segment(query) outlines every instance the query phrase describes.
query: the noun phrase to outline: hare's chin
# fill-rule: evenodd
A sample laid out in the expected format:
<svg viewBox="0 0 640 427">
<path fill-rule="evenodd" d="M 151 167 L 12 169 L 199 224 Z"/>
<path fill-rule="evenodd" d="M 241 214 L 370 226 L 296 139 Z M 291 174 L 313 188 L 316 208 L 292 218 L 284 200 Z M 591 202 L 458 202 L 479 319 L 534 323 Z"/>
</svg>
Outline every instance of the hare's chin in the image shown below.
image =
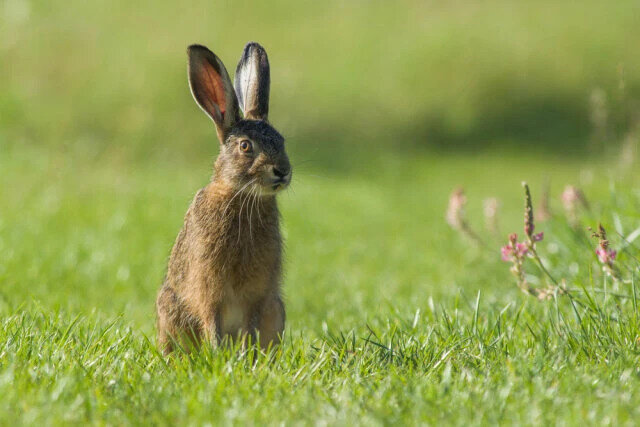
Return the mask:
<svg viewBox="0 0 640 427">
<path fill-rule="evenodd" d="M 289 183 L 283 182 L 279 183 L 266 185 L 261 185 L 259 186 L 260 190 L 260 194 L 264 196 L 271 195 L 275 195 L 287 188 L 288 184 Z"/>
</svg>

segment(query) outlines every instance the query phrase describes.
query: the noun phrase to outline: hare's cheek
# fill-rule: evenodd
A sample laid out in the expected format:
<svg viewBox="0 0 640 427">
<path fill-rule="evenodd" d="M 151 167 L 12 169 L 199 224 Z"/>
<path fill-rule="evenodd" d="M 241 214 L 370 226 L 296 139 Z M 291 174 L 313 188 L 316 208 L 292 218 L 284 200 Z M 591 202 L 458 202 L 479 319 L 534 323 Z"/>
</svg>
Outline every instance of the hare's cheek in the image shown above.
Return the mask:
<svg viewBox="0 0 640 427">
<path fill-rule="evenodd" d="M 262 163 L 258 159 L 254 160 L 252 159 L 247 165 L 246 169 L 248 173 L 249 174 L 253 177 L 256 177 L 262 175 L 264 167 Z"/>
</svg>

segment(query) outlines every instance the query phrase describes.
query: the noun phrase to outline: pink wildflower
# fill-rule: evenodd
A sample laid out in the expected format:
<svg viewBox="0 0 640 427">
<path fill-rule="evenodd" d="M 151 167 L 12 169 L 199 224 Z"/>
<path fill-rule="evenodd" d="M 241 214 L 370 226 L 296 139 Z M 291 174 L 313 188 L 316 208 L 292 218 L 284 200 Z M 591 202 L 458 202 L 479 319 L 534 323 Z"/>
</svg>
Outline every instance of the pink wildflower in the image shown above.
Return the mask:
<svg viewBox="0 0 640 427">
<path fill-rule="evenodd" d="M 522 183 L 525 193 L 524 220 L 524 230 L 525 234 L 523 242 L 518 242 L 518 237 L 516 233 L 509 234 L 508 244 L 501 248 L 502 260 L 512 264 L 510 270 L 516 278 L 518 287 L 524 292 L 542 299 L 548 298 L 548 290 L 540 290 L 532 286 L 527 282 L 524 267 L 525 259 L 529 257 L 535 260 L 543 271 L 558 288 L 558 283 L 547 270 L 539 256 L 536 249 L 536 242 L 542 241 L 544 237 L 544 232 L 534 233 L 535 226 L 531 195 L 530 190 L 526 182 Z"/>
<path fill-rule="evenodd" d="M 609 249 L 598 248 L 595 252 L 598 257 L 598 258 L 601 263 L 611 265 L 615 259 L 616 255 L 617 255 L 617 251 Z"/>
<path fill-rule="evenodd" d="M 575 204 L 580 201 L 580 190 L 574 186 L 570 185 L 567 185 L 564 190 L 561 196 L 561 199 L 566 210 L 571 210 L 575 209 Z"/>
<path fill-rule="evenodd" d="M 465 223 L 464 216 L 464 207 L 467 201 L 466 197 L 462 188 L 456 188 L 452 193 L 449 200 L 449 204 L 446 215 L 446 219 L 449 225 L 455 229 L 459 230 L 463 228 Z"/>
<path fill-rule="evenodd" d="M 615 280 L 620 280 L 619 273 L 614 265 L 614 261 L 617 255 L 616 251 L 609 248 L 609 240 L 608 242 L 606 231 L 603 226 L 599 223 L 598 231 L 593 233 L 593 237 L 599 238 L 598 245 L 595 251 L 596 254 L 604 272 Z"/>
<path fill-rule="evenodd" d="M 528 252 L 528 247 L 526 243 L 517 243 L 516 246 L 516 252 L 517 256 L 521 257 L 525 256 Z"/>
<path fill-rule="evenodd" d="M 484 209 L 483 209 L 485 220 L 485 224 L 487 229 L 495 234 L 498 230 L 498 223 L 497 219 L 499 207 L 499 202 L 497 198 L 492 197 L 484 200 L 483 205 Z"/>
<path fill-rule="evenodd" d="M 522 259 L 527 254 L 529 249 L 526 243 L 517 241 L 517 234 L 513 233 L 509 236 L 509 241 L 507 245 L 506 245 L 501 248 L 502 260 L 506 262 L 510 262 Z"/>
<path fill-rule="evenodd" d="M 445 218 L 448 224 L 454 229 L 466 235 L 479 244 L 484 245 L 484 243 L 480 237 L 475 233 L 465 219 L 465 215 L 464 208 L 467 202 L 467 199 L 462 188 L 456 188 L 450 196 L 449 202 Z"/>
<path fill-rule="evenodd" d="M 510 262 L 512 265 L 510 269 L 511 273 L 515 276 L 519 287 L 526 292 L 529 287 L 525 278 L 524 265 L 525 256 L 529 253 L 529 245 L 525 242 L 518 242 L 518 237 L 516 233 L 509 234 L 507 245 L 501 248 L 502 260 L 506 262 Z"/>
<path fill-rule="evenodd" d="M 510 262 L 513 252 L 513 248 L 510 246 L 508 245 L 501 248 L 502 260 L 506 262 Z"/>
<path fill-rule="evenodd" d="M 571 185 L 567 185 L 564 190 L 561 197 L 566 216 L 572 227 L 576 227 L 578 223 L 578 209 L 580 205 L 585 209 L 589 210 L 589 205 L 583 192 L 578 188 Z"/>
</svg>

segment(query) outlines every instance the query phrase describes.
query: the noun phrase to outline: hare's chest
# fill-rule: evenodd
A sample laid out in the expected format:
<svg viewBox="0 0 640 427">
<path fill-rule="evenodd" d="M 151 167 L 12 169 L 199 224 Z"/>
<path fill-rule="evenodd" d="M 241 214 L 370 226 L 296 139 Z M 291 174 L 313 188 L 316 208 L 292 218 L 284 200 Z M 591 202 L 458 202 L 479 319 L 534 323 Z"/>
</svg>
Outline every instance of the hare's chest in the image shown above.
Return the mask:
<svg viewBox="0 0 640 427">
<path fill-rule="evenodd" d="M 266 286 L 259 286 L 255 283 L 247 284 L 243 287 L 233 286 L 230 282 L 226 287 L 220 310 L 221 332 L 223 336 L 228 335 L 235 338 L 242 334 L 250 331 L 252 327 L 252 321 L 255 317 L 255 312 L 256 304 L 264 297 Z"/>
<path fill-rule="evenodd" d="M 226 298 L 221 308 L 221 314 L 220 318 L 222 335 L 230 335 L 234 337 L 238 336 L 242 331 L 248 329 L 248 318 L 249 314 L 245 304 L 243 304 L 236 298 Z"/>
</svg>

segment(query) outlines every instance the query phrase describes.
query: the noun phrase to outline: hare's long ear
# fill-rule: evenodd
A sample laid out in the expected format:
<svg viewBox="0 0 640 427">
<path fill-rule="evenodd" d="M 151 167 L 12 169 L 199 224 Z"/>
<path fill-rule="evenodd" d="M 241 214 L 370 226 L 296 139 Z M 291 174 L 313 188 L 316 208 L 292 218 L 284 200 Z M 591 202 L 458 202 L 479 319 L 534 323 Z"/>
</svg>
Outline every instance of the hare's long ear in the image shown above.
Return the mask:
<svg viewBox="0 0 640 427">
<path fill-rule="evenodd" d="M 231 128 L 240 119 L 237 99 L 230 79 L 224 64 L 215 54 L 205 47 L 200 45 L 191 45 L 188 49 L 188 74 L 191 91 L 195 100 L 200 107 L 215 123 L 219 140 L 224 143 Z"/>
<path fill-rule="evenodd" d="M 241 58 L 236 69 L 235 82 L 235 89 L 239 104 L 243 112 L 246 119 L 267 120 L 268 116 L 270 83 L 270 69 L 266 51 L 258 44 L 254 42 L 250 42 L 245 47 Z"/>
</svg>

